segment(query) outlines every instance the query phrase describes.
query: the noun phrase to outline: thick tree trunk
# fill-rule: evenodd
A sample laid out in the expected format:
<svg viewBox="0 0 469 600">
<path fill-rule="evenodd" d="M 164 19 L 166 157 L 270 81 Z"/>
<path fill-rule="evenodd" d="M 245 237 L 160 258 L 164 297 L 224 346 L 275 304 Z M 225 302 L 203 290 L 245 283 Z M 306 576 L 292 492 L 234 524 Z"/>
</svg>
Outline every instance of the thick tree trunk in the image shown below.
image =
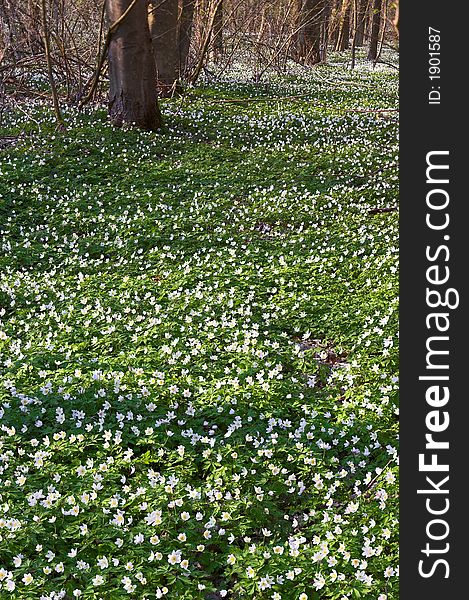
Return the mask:
<svg viewBox="0 0 469 600">
<path fill-rule="evenodd" d="M 365 27 L 366 19 L 368 4 L 368 0 L 358 0 L 358 3 L 356 19 L 357 25 L 355 35 L 355 47 L 362 47 L 364 43 L 365 37 Z"/>
<path fill-rule="evenodd" d="M 151 42 L 148 24 L 147 0 L 107 0 L 106 9 L 111 28 L 123 16 L 122 20 L 112 32 L 109 47 L 109 75 L 110 81 L 109 104 L 109 112 L 112 123 L 117 126 L 125 124 L 134 124 L 142 129 L 155 130 L 161 126 L 161 115 L 158 109 L 156 83 L 156 71 L 151 46 Z"/>
<path fill-rule="evenodd" d="M 372 61 L 376 61 L 377 57 L 377 53 L 379 40 L 379 36 L 381 24 L 381 20 L 382 0 L 373 0 L 372 17 L 369 51 L 368 54 L 368 59 Z"/>
<path fill-rule="evenodd" d="M 350 28 L 350 22 L 351 4 L 350 0 L 344 0 L 342 11 L 339 33 L 335 49 L 338 51 L 344 51 L 349 48 Z"/>
<path fill-rule="evenodd" d="M 180 0 L 179 11 L 179 28 L 178 32 L 179 58 L 179 71 L 180 77 L 184 77 L 188 67 L 188 62 L 194 19 L 194 15 L 196 0 Z"/>
<path fill-rule="evenodd" d="M 159 95 L 165 97 L 170 96 L 175 90 L 177 85 L 178 77 L 179 54 L 178 49 L 178 0 L 150 0 L 148 19 L 150 30 L 157 75 L 157 84 Z"/>
<path fill-rule="evenodd" d="M 322 21 L 324 17 L 325 0 L 303 0 L 299 13 L 298 30 L 296 45 L 296 54 L 299 60 L 304 63 L 309 65 L 313 65 L 321 62 L 321 41 Z"/>
<path fill-rule="evenodd" d="M 216 62 L 222 57 L 224 49 L 223 28 L 224 13 L 223 0 L 215 0 L 215 14 L 213 24 L 212 38 L 213 42 L 213 58 Z"/>
</svg>

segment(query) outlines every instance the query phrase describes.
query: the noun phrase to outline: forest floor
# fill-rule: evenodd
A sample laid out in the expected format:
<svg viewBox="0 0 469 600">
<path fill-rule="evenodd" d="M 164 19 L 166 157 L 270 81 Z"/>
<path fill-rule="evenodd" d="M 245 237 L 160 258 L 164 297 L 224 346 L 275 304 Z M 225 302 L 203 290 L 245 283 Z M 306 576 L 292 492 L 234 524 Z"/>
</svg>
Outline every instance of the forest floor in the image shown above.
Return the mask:
<svg viewBox="0 0 469 600">
<path fill-rule="evenodd" d="M 185 97 L 162 102 L 166 129 L 158 134 L 111 128 L 102 109 L 64 109 L 67 131 L 55 133 L 52 114 L 40 104 L 31 105 L 4 115 L 0 131 L 0 216 L 1 222 L 0 307 L 0 598 L 137 598 L 331 600 L 397 600 L 398 294 L 398 93 L 397 70 L 360 63 L 352 73 L 343 62 L 301 70 L 257 84 L 242 81 L 242 70 L 189 90 Z"/>
</svg>

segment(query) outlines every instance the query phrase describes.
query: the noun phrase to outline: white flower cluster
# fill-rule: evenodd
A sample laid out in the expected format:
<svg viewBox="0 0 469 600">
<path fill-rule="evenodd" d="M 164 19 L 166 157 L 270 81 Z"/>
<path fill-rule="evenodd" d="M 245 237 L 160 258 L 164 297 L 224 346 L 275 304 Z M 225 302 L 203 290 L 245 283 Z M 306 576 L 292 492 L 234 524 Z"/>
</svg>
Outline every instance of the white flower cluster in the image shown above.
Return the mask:
<svg viewBox="0 0 469 600">
<path fill-rule="evenodd" d="M 176 100 L 164 104 L 168 128 L 163 134 L 111 130 L 98 111 L 64 111 L 70 129 L 62 135 L 47 133 L 51 117 L 39 103 L 28 107 L 44 131 L 2 152 L 0 187 L 2 222 L 0 285 L 0 562 L 0 597 L 26 600 L 68 598 L 184 598 L 235 597 L 307 600 L 317 594 L 347 600 L 366 594 L 384 600 L 397 593 L 397 345 L 397 221 L 395 213 L 369 214 L 371 210 L 396 204 L 397 120 L 394 113 L 359 112 L 361 108 L 396 107 L 397 85 L 394 73 L 360 71 L 353 75 L 342 66 L 320 68 L 255 88 L 257 96 L 278 96 L 278 101 L 211 104 L 205 85 L 193 90 L 195 99 L 182 105 Z M 215 91 L 249 98 L 254 87 L 234 81 L 214 84 Z M 10 128 L 19 127 L 22 118 L 15 113 L 4 116 Z M 311 100 L 287 99 L 300 92 Z"/>
</svg>

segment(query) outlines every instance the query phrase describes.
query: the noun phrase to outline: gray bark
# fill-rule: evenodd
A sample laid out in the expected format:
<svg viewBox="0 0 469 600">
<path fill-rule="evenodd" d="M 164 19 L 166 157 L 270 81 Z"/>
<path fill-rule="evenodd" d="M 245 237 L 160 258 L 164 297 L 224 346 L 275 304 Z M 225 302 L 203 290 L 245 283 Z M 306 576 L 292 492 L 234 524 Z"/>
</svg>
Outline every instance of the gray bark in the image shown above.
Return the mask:
<svg viewBox="0 0 469 600">
<path fill-rule="evenodd" d="M 112 123 L 119 127 L 125 124 L 134 124 L 142 129 L 155 130 L 161 126 L 161 115 L 157 104 L 156 71 L 152 52 L 147 13 L 147 0 L 107 0 L 106 5 L 108 19 L 111 26 L 129 9 L 128 13 L 112 33 L 109 45 L 109 77 L 110 81 L 109 104 L 109 112 Z"/>
</svg>

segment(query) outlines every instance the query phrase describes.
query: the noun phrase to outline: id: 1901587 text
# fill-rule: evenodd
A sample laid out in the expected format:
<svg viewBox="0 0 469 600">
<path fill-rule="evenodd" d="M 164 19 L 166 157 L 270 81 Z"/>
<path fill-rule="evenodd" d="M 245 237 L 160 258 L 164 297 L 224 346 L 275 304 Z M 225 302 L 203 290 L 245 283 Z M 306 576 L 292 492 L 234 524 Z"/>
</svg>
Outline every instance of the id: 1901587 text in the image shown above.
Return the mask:
<svg viewBox="0 0 469 600">
<path fill-rule="evenodd" d="M 441 38 L 440 31 L 432 27 L 428 27 L 428 76 L 430 83 L 430 88 L 428 95 L 428 103 L 431 105 L 439 105 L 441 102 L 441 88 L 440 84 L 441 74 Z"/>
</svg>

